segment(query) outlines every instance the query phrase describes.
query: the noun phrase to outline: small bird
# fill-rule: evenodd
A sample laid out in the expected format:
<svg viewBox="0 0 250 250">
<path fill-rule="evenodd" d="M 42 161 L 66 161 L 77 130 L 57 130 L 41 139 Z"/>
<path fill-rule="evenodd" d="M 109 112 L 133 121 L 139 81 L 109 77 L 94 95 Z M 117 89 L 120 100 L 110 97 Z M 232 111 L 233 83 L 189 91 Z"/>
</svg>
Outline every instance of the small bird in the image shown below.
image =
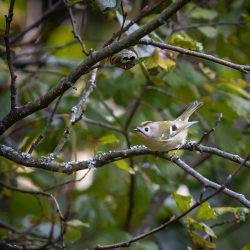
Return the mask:
<svg viewBox="0 0 250 250">
<path fill-rule="evenodd" d="M 203 103 L 195 101 L 187 107 L 185 111 L 174 121 L 160 121 L 156 122 L 150 121 L 143 122 L 138 126 L 134 130 L 145 146 L 154 151 L 162 151 L 166 152 L 172 149 L 178 149 L 185 143 L 188 132 L 188 128 L 194 124 L 198 122 L 196 121 L 189 122 L 188 119 L 199 107 L 203 105 Z"/>
</svg>

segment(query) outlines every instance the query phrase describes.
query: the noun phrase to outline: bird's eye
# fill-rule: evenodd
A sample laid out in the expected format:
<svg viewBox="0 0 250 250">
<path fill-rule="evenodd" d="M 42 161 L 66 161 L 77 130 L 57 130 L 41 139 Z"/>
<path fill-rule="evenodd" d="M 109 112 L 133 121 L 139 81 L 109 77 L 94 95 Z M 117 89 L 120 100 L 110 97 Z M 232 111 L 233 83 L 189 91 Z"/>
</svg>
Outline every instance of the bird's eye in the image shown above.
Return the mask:
<svg viewBox="0 0 250 250">
<path fill-rule="evenodd" d="M 148 132 L 149 130 L 148 126 L 147 128 L 146 126 L 144 129 L 145 132 Z"/>
<path fill-rule="evenodd" d="M 177 130 L 177 126 L 175 125 L 172 126 L 172 131 L 176 131 Z"/>
</svg>

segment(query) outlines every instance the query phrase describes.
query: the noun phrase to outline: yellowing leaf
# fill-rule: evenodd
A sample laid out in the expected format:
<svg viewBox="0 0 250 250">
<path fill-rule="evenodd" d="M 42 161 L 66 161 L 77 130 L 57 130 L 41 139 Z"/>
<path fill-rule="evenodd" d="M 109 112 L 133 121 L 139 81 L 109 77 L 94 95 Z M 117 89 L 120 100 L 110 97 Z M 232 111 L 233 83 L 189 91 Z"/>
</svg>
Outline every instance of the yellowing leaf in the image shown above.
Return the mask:
<svg viewBox="0 0 250 250">
<path fill-rule="evenodd" d="M 190 37 L 186 35 L 187 36 L 185 36 L 178 34 L 174 34 L 170 37 L 169 44 L 183 48 L 184 48 L 197 51 L 202 51 L 203 49 L 203 45 Z"/>
<path fill-rule="evenodd" d="M 165 58 L 159 57 L 158 63 L 160 67 L 164 69 L 164 70 L 168 72 L 174 69 L 174 68 L 176 64 L 173 60 Z"/>
<path fill-rule="evenodd" d="M 198 219 L 206 219 L 204 220 L 216 219 L 216 214 L 212 208 L 210 206 L 208 202 L 204 202 L 199 208 L 197 216 Z"/>
<path fill-rule="evenodd" d="M 173 199 L 175 200 L 176 204 L 181 211 L 184 212 L 188 210 L 190 208 L 191 198 L 190 196 L 185 196 L 178 194 L 175 192 L 172 195 Z"/>
<path fill-rule="evenodd" d="M 206 77 L 210 80 L 215 80 L 216 76 L 215 70 L 214 72 L 211 68 L 205 66 L 203 63 L 199 63 L 198 65 L 200 69 Z M 212 85 L 211 83 L 208 85 Z"/>
<path fill-rule="evenodd" d="M 173 70 L 176 65 L 175 61 L 174 61 L 167 57 L 168 56 L 160 52 L 160 50 L 156 50 L 151 57 L 147 58 L 146 61 L 146 65 L 151 74 L 155 75 L 159 73 L 161 69 L 166 70 L 164 71 L 169 72 Z"/>
<path fill-rule="evenodd" d="M 196 231 L 194 230 L 202 232 L 214 238 L 216 238 L 216 236 L 212 229 L 207 225 L 204 223 L 196 221 L 190 217 L 189 217 L 187 221 L 188 225 L 188 229 L 191 231 Z"/>
<path fill-rule="evenodd" d="M 134 174 L 134 170 L 131 168 L 130 167 L 125 160 L 119 160 L 115 162 L 115 165 L 119 168 L 123 170 L 127 171 L 132 174 Z"/>
<path fill-rule="evenodd" d="M 246 217 L 246 216 L 250 214 L 250 209 L 243 207 L 216 207 L 218 208 L 214 208 L 214 211 L 219 215 L 221 215 L 227 213 L 232 213 L 235 217 L 235 218 L 240 220 L 241 221 L 245 221 Z"/>
<path fill-rule="evenodd" d="M 119 143 L 119 141 L 115 135 L 113 134 L 109 134 L 111 135 L 107 135 L 100 138 L 99 141 L 100 144 L 108 144 Z"/>
<path fill-rule="evenodd" d="M 194 244 L 199 245 L 199 246 L 208 248 L 212 249 L 216 247 L 215 243 L 205 240 L 196 234 L 192 232 L 188 231 L 188 233 L 190 236 Z"/>
</svg>

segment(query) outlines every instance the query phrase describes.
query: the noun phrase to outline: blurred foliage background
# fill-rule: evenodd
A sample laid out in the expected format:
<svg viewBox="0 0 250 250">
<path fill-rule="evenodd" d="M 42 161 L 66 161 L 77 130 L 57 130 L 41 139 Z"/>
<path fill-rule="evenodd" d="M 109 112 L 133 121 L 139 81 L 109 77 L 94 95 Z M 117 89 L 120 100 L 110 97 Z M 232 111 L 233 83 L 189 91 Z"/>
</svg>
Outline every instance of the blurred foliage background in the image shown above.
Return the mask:
<svg viewBox="0 0 250 250">
<path fill-rule="evenodd" d="M 224 116 L 217 128 L 203 143 L 245 157 L 250 150 L 250 110 L 249 75 L 210 61 L 148 46 L 140 45 L 132 48 L 140 58 L 140 62 L 129 70 L 119 69 L 105 60 L 97 73 L 96 88 L 89 98 L 83 119 L 73 127 L 68 140 L 57 160 L 83 160 L 91 158 L 94 154 L 128 147 L 139 143 L 131 131 L 142 121 L 175 119 L 191 101 L 197 100 L 205 103 L 192 118 L 200 123 L 190 128 L 189 139 L 198 141 L 206 131 L 213 127 L 221 112 Z M 141 233 L 164 222 L 172 216 L 181 213 L 187 197 L 189 201 L 198 198 L 203 187 L 195 180 L 173 164 L 153 156 L 139 156 L 132 160 L 121 160 L 95 170 L 91 170 L 83 180 L 76 181 L 86 173 L 81 171 L 72 176 L 23 167 L 1 157 L 1 183 L 29 190 L 48 190 L 56 197 L 67 220 L 67 230 L 65 234 L 66 249 L 90 249 L 99 244 L 109 244 L 130 239 L 132 235 Z M 74 38 L 67 10 L 63 2 L 35 28 L 18 38 L 14 37 L 53 7 L 56 1 L 24 1 L 15 2 L 14 17 L 11 26 L 12 41 L 11 45 L 17 78 L 18 100 L 19 105 L 32 101 L 44 94 L 75 68 L 86 56 L 82 53 L 80 45 Z M 149 38 L 184 48 L 210 54 L 235 63 L 250 64 L 250 2 L 246 0 L 212 0 L 208 1 L 191 1 L 164 25 L 150 34 Z M 129 249 L 221 249 L 250 249 L 248 211 L 241 208 L 240 204 L 226 196 L 219 194 L 206 204 L 168 228 L 130 246 Z M 53 205 L 47 198 L 16 192 L 3 186 L 0 190 L 0 220 L 12 225 L 26 235 L 8 232 L 4 227 L 0 229 L 1 241 L 11 241 L 28 247 L 41 245 L 48 240 L 52 223 L 55 229 L 52 238 L 57 239 L 59 234 L 59 218 L 55 212 L 51 222 L 51 214 L 54 209 Z M 98 50 L 120 29 L 122 21 L 121 1 L 104 1 L 96 0 L 72 1 L 78 30 L 88 49 Z M 77 104 L 90 76 L 85 74 L 76 83 L 76 89 L 72 88 L 63 95 L 51 125 L 44 138 L 32 154 L 36 157 L 49 155 L 58 144 L 69 121 L 72 107 Z M 46 125 L 54 106 L 55 101 L 48 107 L 14 124 L 0 139 L 1 143 L 27 152 Z M 206 177 L 221 184 L 235 168 L 236 164 L 215 156 L 187 151 L 180 157 Z M 0 63 L 0 116 L 4 117 L 8 113 L 10 105 L 9 72 L 6 64 L 4 43 L 1 38 Z M 136 1 L 123 0 L 123 8 L 127 15 L 127 21 L 138 17 L 146 5 L 153 6 L 157 1 L 140 0 Z M 243 168 L 230 184 L 230 188 L 250 198 L 250 183 L 248 179 L 248 169 Z M 156 17 L 172 1 L 164 1 L 161 5 L 131 28 L 124 36 Z M 0 1 L 0 36 L 4 36 L 5 24 L 4 16 L 8 13 L 9 1 Z M 134 204 L 129 222 L 128 215 L 132 173 L 134 181 Z M 70 184 L 58 185 L 69 180 L 73 180 Z M 55 245 L 48 249 L 58 249 Z M 136 101 L 139 108 L 134 109 Z"/>
</svg>

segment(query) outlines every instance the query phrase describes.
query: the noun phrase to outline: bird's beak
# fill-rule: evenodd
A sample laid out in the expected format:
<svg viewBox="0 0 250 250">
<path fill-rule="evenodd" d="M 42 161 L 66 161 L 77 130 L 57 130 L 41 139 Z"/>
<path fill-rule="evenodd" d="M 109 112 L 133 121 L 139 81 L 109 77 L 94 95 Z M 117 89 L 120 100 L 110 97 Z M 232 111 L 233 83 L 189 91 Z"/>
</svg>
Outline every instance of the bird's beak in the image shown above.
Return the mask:
<svg viewBox="0 0 250 250">
<path fill-rule="evenodd" d="M 134 129 L 133 130 L 133 131 L 138 132 L 139 132 L 141 131 L 137 128 L 136 128 Z"/>
</svg>

